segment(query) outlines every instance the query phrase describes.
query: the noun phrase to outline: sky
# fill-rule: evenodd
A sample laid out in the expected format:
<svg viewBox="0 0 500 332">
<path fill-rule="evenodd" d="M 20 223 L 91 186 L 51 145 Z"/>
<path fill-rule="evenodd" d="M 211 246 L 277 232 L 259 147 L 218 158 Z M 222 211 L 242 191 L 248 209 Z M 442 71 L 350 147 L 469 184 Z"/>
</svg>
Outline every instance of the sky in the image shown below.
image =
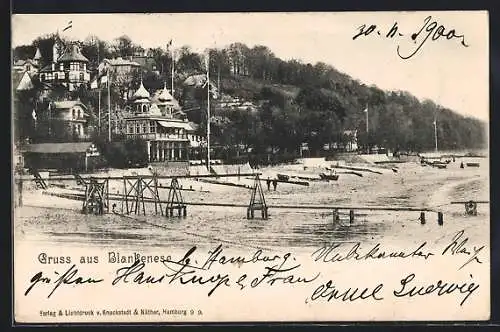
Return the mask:
<svg viewBox="0 0 500 332">
<path fill-rule="evenodd" d="M 172 38 L 174 49 L 188 44 L 194 51 L 200 52 L 210 47 L 223 47 L 235 42 L 241 42 L 250 47 L 257 45 L 267 45 L 276 56 L 285 60 L 296 59 L 306 63 L 324 62 L 368 85 L 375 85 L 384 90 L 401 90 L 410 92 L 421 100 L 430 99 L 461 114 L 489 121 L 489 45 L 488 16 L 486 11 L 442 12 L 353 12 L 331 13 L 251 13 L 127 14 L 34 14 L 12 15 L 12 47 L 29 44 L 38 36 L 58 31 L 67 38 L 83 40 L 91 34 L 109 42 L 122 35 L 127 35 L 136 43 L 146 47 L 165 47 Z M 361 25 L 365 25 L 364 32 L 372 25 L 376 26 L 371 33 L 364 34 L 353 40 Z M 398 29 L 393 38 L 385 37 L 396 22 Z M 401 59 L 413 53 L 422 44 L 421 48 L 409 59 Z M 72 28 L 62 33 L 70 20 Z M 420 32 L 414 42 L 410 35 Z M 449 37 L 439 35 L 440 31 Z"/>
</svg>

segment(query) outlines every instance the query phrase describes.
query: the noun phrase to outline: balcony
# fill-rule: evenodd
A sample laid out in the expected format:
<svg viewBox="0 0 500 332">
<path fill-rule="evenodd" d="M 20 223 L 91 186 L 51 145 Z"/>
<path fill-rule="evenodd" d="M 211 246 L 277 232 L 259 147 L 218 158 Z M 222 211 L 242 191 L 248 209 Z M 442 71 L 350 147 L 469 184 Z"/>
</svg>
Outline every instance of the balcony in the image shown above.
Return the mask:
<svg viewBox="0 0 500 332">
<path fill-rule="evenodd" d="M 127 135 L 128 137 L 141 138 L 146 140 L 167 141 L 176 141 L 181 142 L 188 141 L 187 135 L 185 135 L 185 137 L 173 134 L 157 133 L 132 133 L 128 132 Z"/>
</svg>

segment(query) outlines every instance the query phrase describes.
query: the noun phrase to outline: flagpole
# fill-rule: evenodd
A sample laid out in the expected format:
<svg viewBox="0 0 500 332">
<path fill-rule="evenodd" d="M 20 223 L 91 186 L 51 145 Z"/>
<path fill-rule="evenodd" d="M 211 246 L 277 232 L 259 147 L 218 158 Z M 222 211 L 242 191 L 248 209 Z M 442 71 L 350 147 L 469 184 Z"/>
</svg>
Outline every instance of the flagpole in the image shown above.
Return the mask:
<svg viewBox="0 0 500 332">
<path fill-rule="evenodd" d="M 369 121 L 368 108 L 368 104 L 366 107 L 366 131 L 368 134 L 369 130 Z"/>
<path fill-rule="evenodd" d="M 111 108 L 110 91 L 110 81 L 111 79 L 109 73 L 109 67 L 107 71 L 107 75 L 108 99 L 108 141 L 111 142 Z"/>
<path fill-rule="evenodd" d="M 98 86 L 98 130 L 100 136 L 101 130 L 101 88 L 99 82 L 100 81 L 97 82 Z M 99 44 L 97 41 L 97 71 L 98 69 L 97 79 L 99 79 L 99 65 L 100 61 L 99 56 Z"/>
<path fill-rule="evenodd" d="M 172 42 L 170 43 L 171 51 L 172 64 L 171 69 L 171 90 L 172 98 L 174 95 L 174 74 L 175 70 L 174 68 L 175 64 L 174 57 L 174 52 L 172 44 Z"/>
<path fill-rule="evenodd" d="M 209 71 L 210 53 L 208 53 L 207 58 L 207 168 L 210 172 L 210 84 Z"/>
<path fill-rule="evenodd" d="M 437 120 L 435 115 L 434 123 L 434 127 L 435 141 L 435 151 L 438 152 L 438 148 L 437 135 Z"/>
</svg>

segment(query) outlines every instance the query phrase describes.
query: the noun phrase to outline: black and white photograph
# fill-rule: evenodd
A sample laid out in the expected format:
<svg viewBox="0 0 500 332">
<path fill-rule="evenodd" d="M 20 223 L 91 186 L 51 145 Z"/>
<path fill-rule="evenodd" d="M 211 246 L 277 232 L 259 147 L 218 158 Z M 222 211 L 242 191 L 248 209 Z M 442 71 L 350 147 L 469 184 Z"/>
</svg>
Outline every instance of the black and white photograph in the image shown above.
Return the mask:
<svg viewBox="0 0 500 332">
<path fill-rule="evenodd" d="M 14 315 L 16 323 L 286 322 L 301 321 L 487 321 L 490 316 L 489 39 L 487 11 L 416 11 L 412 12 L 329 12 L 259 13 L 15 14 L 11 16 L 12 168 Z"/>
</svg>

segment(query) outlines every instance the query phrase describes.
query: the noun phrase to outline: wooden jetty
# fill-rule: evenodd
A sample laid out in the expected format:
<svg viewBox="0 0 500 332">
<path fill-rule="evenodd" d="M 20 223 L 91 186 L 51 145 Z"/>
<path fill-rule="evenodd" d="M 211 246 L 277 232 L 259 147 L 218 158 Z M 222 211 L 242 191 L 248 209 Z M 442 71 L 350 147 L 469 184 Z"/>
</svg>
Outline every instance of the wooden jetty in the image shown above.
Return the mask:
<svg viewBox="0 0 500 332">
<path fill-rule="evenodd" d="M 353 206 L 319 205 L 300 204 L 296 205 L 267 205 L 259 174 L 254 174 L 254 185 L 251 192 L 249 204 L 242 204 L 219 202 L 187 202 L 183 200 L 178 178 L 217 178 L 225 175 L 187 176 L 174 176 L 162 177 L 155 174 L 151 176 L 129 176 L 115 177 L 123 181 L 123 194 L 109 194 L 109 180 L 114 177 L 95 178 L 83 178 L 77 180 L 86 185 L 85 194 L 43 192 L 47 194 L 70 199 L 83 200 L 83 212 L 87 213 L 90 211 L 96 214 L 103 214 L 106 210 L 109 214 L 109 201 L 122 201 L 122 213 L 129 214 L 133 213 L 146 215 L 146 203 L 154 205 L 154 213 L 164 215 L 163 206 L 167 205 L 164 214 L 168 217 L 173 217 L 176 210 L 179 217 L 187 215 L 187 205 L 203 206 L 238 207 L 247 208 L 247 218 L 252 219 L 256 218 L 255 211 L 261 211 L 260 215 L 263 220 L 268 220 L 268 209 L 290 209 L 306 211 L 311 210 L 326 210 L 333 211 L 334 219 L 338 218 L 339 211 L 349 211 L 349 217 L 351 224 L 354 220 L 355 210 L 376 211 L 411 211 L 420 213 L 420 220 L 425 224 L 425 212 L 437 212 L 431 208 L 392 206 Z M 162 200 L 159 195 L 159 178 L 170 178 L 171 182 L 167 200 Z M 443 226 L 443 214 L 438 211 L 438 224 Z M 242 176 L 242 174 L 228 174 L 224 176 Z M 113 214 L 117 205 L 113 204 Z M 76 180 L 74 179 L 62 178 L 66 180 Z M 288 183 L 291 181 L 279 181 Z"/>
</svg>

